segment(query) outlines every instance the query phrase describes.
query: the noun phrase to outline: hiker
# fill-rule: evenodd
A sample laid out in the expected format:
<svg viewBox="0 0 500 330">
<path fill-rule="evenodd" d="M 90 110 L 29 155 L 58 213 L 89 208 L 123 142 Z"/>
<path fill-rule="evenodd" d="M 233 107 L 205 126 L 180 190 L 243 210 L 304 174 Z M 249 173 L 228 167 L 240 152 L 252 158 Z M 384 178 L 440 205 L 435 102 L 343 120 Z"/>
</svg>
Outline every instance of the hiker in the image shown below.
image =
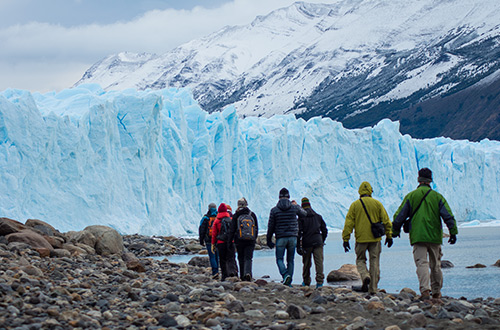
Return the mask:
<svg viewBox="0 0 500 330">
<path fill-rule="evenodd" d="M 232 220 L 230 237 L 234 240 L 236 247 L 240 272 L 240 278 L 245 281 L 252 281 L 252 269 L 253 255 L 255 247 L 255 244 L 258 232 L 258 225 L 257 216 L 248 207 L 248 201 L 243 197 L 238 200 L 236 212 L 234 214 Z"/>
<path fill-rule="evenodd" d="M 236 264 L 235 259 L 235 255 L 234 244 L 229 239 L 231 222 L 231 218 L 227 210 L 227 204 L 221 203 L 218 208 L 218 214 L 213 224 L 212 233 L 212 252 L 218 251 L 219 263 L 221 270 L 221 280 L 223 281 L 228 277 L 237 276 L 237 271 L 233 270 L 232 263 Z"/>
<path fill-rule="evenodd" d="M 355 243 L 356 263 L 357 269 L 362 281 L 362 287 L 353 286 L 353 290 L 375 294 L 380 277 L 380 268 L 381 238 L 385 230 L 386 239 L 385 243 L 389 248 L 393 245 L 392 234 L 392 227 L 387 213 L 381 202 L 371 197 L 373 192 L 371 185 L 366 181 L 361 183 L 358 191 L 360 198 L 351 204 L 346 216 L 344 228 L 342 234 L 343 242 L 343 246 L 346 253 L 350 250 L 349 238 L 354 228 L 355 235 Z M 369 255 L 369 271 L 367 268 L 366 250 Z"/>
<path fill-rule="evenodd" d="M 290 286 L 292 282 L 294 269 L 294 256 L 297 243 L 298 229 L 298 224 L 297 215 L 305 216 L 308 214 L 294 201 L 290 201 L 290 196 L 289 192 L 286 188 L 282 188 L 279 193 L 279 200 L 276 206 L 271 209 L 268 223 L 267 240 L 268 247 L 272 249 L 276 246 L 276 262 L 280 273 L 283 278 L 283 284 Z M 276 237 L 276 245 L 271 241 L 274 233 Z M 284 256 L 286 250 L 287 263 L 285 267 L 284 260 Z"/>
<path fill-rule="evenodd" d="M 441 299 L 441 290 L 443 283 L 443 276 L 441 268 L 441 259 L 442 253 L 441 249 L 443 233 L 441 217 L 448 228 L 450 236 L 448 241 L 451 245 L 456 243 L 458 231 L 456 222 L 452 212 L 447 202 L 443 196 L 431 188 L 430 184 L 432 181 L 432 171 L 428 168 L 421 168 L 418 173 L 418 181 L 419 185 L 416 189 L 405 196 L 402 203 L 394 215 L 393 232 L 393 237 L 399 237 L 402 225 L 405 232 L 409 232 L 410 243 L 413 247 L 413 253 L 419 285 L 422 300 L 430 299 L 432 292 L 432 298 L 437 299 Z"/>
<path fill-rule="evenodd" d="M 228 247 L 228 256 L 231 256 L 228 258 L 227 271 L 230 277 L 237 276 L 238 274 L 238 268 L 236 260 L 236 250 L 235 246 L 234 241 L 231 237 L 227 244 L 228 244 L 227 249 Z M 232 220 L 233 216 L 232 209 L 230 205 L 226 203 L 225 206 L 226 204 L 227 212 Z"/>
<path fill-rule="evenodd" d="M 307 212 L 307 216 L 299 216 L 298 220 L 299 224 L 297 254 L 302 255 L 303 265 L 303 270 L 302 274 L 303 280 L 302 286 L 309 286 L 311 283 L 310 269 L 312 264 L 312 257 L 314 261 L 316 273 L 316 288 L 319 288 L 323 286 L 324 277 L 323 262 L 323 247 L 328 234 L 326 224 L 321 215 L 320 215 L 313 210 L 307 197 L 303 197 L 301 201 L 301 207 Z"/>
<path fill-rule="evenodd" d="M 212 251 L 212 227 L 217 215 L 217 207 L 215 203 L 210 203 L 208 206 L 208 211 L 203 217 L 200 222 L 199 231 L 199 237 L 200 245 L 204 246 L 205 244 L 209 257 L 209 259 L 212 270 L 212 276 L 217 279 L 219 275 L 218 266 L 218 254 L 216 250 L 214 254 Z"/>
</svg>

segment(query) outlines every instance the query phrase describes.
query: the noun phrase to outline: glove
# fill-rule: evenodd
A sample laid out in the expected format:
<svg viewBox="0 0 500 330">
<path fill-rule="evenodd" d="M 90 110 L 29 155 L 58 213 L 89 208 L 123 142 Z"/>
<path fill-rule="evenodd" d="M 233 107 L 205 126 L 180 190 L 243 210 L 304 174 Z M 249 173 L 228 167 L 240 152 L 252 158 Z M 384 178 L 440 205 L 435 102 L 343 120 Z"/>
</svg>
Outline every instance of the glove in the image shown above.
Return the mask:
<svg viewBox="0 0 500 330">
<path fill-rule="evenodd" d="M 393 230 L 392 237 L 395 238 L 399 238 L 400 236 L 400 232 L 394 232 Z"/>
<path fill-rule="evenodd" d="M 385 246 L 386 244 L 389 249 L 393 244 L 393 239 L 391 238 L 387 238 L 386 236 L 385 244 Z"/>
<path fill-rule="evenodd" d="M 212 244 L 211 247 L 211 251 L 214 255 L 216 251 L 216 247 L 215 244 Z"/>
<path fill-rule="evenodd" d="M 349 241 L 344 241 L 343 244 L 344 249 L 346 253 L 350 250 L 350 246 Z"/>
<path fill-rule="evenodd" d="M 271 249 L 272 249 L 276 246 L 275 245 L 272 241 L 268 241 L 270 242 L 267 242 L 267 246 Z"/>
<path fill-rule="evenodd" d="M 301 246 L 297 246 L 297 254 L 302 255 L 304 254 L 304 251 L 302 247 Z"/>
<path fill-rule="evenodd" d="M 200 245 L 204 246 L 205 244 L 204 245 L 204 240 L 202 239 L 200 239 Z"/>
<path fill-rule="evenodd" d="M 451 245 L 455 244 L 457 240 L 457 239 L 456 235 L 450 235 L 450 237 L 448 241 Z"/>
</svg>

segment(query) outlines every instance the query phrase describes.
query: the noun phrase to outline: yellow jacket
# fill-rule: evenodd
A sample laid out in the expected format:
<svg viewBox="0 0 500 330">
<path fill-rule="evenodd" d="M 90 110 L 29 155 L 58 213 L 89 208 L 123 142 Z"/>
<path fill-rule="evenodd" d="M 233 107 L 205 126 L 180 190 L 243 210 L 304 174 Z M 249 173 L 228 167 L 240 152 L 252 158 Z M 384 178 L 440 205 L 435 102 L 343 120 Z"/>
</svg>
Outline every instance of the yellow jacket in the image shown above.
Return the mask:
<svg viewBox="0 0 500 330">
<path fill-rule="evenodd" d="M 344 228 L 342 234 L 343 241 L 349 241 L 351 234 L 354 228 L 356 242 L 361 243 L 376 242 L 381 240 L 381 238 L 375 238 L 372 233 L 371 228 L 371 224 L 360 200 L 357 200 L 352 203 L 346 216 Z M 385 226 L 387 238 L 392 238 L 392 225 L 385 209 L 381 202 L 371 197 L 373 190 L 370 184 L 366 181 L 361 183 L 358 192 L 363 201 L 370 216 L 372 222 L 382 222 Z"/>
</svg>

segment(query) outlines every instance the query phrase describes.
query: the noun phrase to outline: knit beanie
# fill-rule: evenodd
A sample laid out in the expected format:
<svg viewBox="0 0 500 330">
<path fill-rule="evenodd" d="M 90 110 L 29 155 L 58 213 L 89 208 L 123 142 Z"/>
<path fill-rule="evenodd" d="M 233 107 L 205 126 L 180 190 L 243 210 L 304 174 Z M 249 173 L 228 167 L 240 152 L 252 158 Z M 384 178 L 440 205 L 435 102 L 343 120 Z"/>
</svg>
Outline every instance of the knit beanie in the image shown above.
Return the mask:
<svg viewBox="0 0 500 330">
<path fill-rule="evenodd" d="M 217 207 L 215 203 L 210 203 L 208 206 L 209 211 L 211 209 L 217 209 Z"/>
<path fill-rule="evenodd" d="M 290 198 L 290 195 L 288 189 L 284 188 L 282 188 L 279 193 L 279 198 Z"/>
<path fill-rule="evenodd" d="M 227 208 L 226 204 L 222 203 L 221 203 L 218 208 L 218 213 L 220 213 L 227 212 Z"/>
<path fill-rule="evenodd" d="M 418 175 L 418 180 L 419 182 L 428 183 L 432 182 L 432 171 L 428 168 L 423 168 L 419 170 Z"/>
<path fill-rule="evenodd" d="M 227 211 L 231 212 L 232 210 L 231 206 L 229 204 L 225 204 L 226 206 Z"/>
<path fill-rule="evenodd" d="M 303 197 L 301 201 L 301 204 L 302 208 L 310 208 L 311 206 L 308 198 L 307 197 Z"/>
<path fill-rule="evenodd" d="M 248 205 L 248 204 L 247 200 L 243 197 L 239 199 L 237 203 L 238 207 L 238 209 L 241 208 L 247 207 Z"/>
</svg>

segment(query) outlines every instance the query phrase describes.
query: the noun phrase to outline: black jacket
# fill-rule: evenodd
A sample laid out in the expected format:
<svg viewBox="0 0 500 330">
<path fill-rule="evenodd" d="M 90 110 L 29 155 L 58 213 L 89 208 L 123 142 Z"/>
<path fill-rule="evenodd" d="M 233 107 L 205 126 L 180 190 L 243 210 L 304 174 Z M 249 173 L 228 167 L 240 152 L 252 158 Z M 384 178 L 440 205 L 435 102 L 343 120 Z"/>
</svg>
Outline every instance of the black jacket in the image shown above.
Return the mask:
<svg viewBox="0 0 500 330">
<path fill-rule="evenodd" d="M 298 236 L 298 224 L 297 215 L 307 216 L 307 212 L 297 205 L 293 205 L 290 200 L 286 198 L 281 198 L 278 202 L 276 206 L 271 209 L 269 218 L 267 236 L 267 241 L 271 242 L 273 234 L 276 234 L 276 239 L 286 237 Z"/>
<path fill-rule="evenodd" d="M 258 221 L 257 217 L 254 212 L 251 211 L 247 206 L 236 211 L 232 218 L 231 227 L 231 231 L 230 235 L 234 240 L 235 244 L 249 244 L 249 242 L 251 242 L 255 243 L 255 241 L 241 241 L 238 239 L 238 235 L 236 235 L 237 227 L 238 226 L 237 222 L 238 217 L 243 214 L 248 214 L 249 212 L 255 221 L 256 231 L 258 236 Z"/>
<path fill-rule="evenodd" d="M 199 229 L 199 240 L 201 245 L 203 245 L 206 243 L 210 243 L 211 241 L 211 237 L 209 234 L 210 231 L 208 227 L 209 223 L 209 217 L 216 217 L 217 215 L 217 211 L 215 208 L 211 208 L 203 217 L 200 222 Z"/>
<path fill-rule="evenodd" d="M 314 247 L 318 246 L 323 245 L 326 239 L 328 232 L 326 224 L 321 215 L 317 214 L 312 208 L 306 208 L 307 216 L 299 216 L 299 228 L 298 237 L 299 243 L 303 248 Z"/>
</svg>

